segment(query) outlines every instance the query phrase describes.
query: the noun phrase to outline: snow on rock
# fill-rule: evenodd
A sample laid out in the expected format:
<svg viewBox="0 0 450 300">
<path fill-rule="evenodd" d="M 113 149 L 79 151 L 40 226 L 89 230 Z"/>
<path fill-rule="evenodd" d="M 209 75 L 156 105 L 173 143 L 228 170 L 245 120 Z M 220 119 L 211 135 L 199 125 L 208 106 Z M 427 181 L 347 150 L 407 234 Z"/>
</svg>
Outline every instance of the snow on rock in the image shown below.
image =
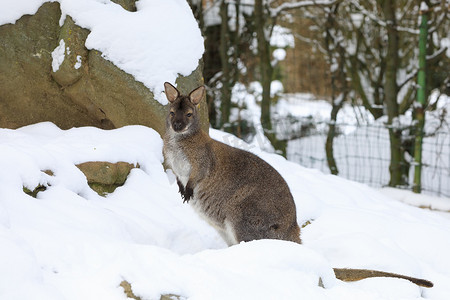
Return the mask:
<svg viewBox="0 0 450 300">
<path fill-rule="evenodd" d="M 211 130 L 213 138 L 250 150 L 273 165 L 288 182 L 297 205 L 299 224 L 310 222 L 302 231 L 303 246 L 284 241 L 266 240 L 244 243 L 228 248 L 213 229 L 196 215 L 189 205 L 183 204 L 171 172 L 165 172 L 162 165 L 162 140 L 156 132 L 143 126 L 130 126 L 108 131 L 88 127 L 61 130 L 51 123 L 41 123 L 14 130 L 0 128 L 0 299 L 126 299 L 120 284 L 124 279 L 131 284 L 134 294 L 146 299 L 158 299 L 161 294 L 176 294 L 191 299 L 416 299 L 450 299 L 450 258 L 442 254 L 450 251 L 450 220 L 434 213 L 405 205 L 366 186 L 296 165 L 275 154 L 270 154 L 248 145 L 230 134 Z M 78 163 L 92 160 L 137 163 L 142 167 L 131 171 L 125 184 L 103 199 L 90 189 L 83 174 L 74 165 Z M 344 283 L 335 279 L 332 267 L 353 267 L 385 270 L 428 279 L 436 284 L 430 289 L 420 288 L 409 282 L 390 278 L 376 278 L 353 283 Z M 34 198 L 22 192 L 23 185 L 32 188 L 39 184 L 48 187 Z M 326 288 L 317 286 L 320 277 Z M 53 176 L 41 171 L 52 170 Z"/>
<path fill-rule="evenodd" d="M 45 1 L 41 0 L 3 0 L 0 4 L 1 9 L 0 10 L 0 25 L 11 23 L 14 24 L 18 19 L 24 15 L 28 15 L 35 14 L 39 8 Z"/>
<path fill-rule="evenodd" d="M 77 55 L 76 60 L 76 62 L 74 66 L 75 69 L 79 69 L 81 67 L 82 63 L 82 57 L 79 55 Z"/>
<path fill-rule="evenodd" d="M 65 43 L 63 39 L 61 39 L 58 46 L 57 46 L 51 54 L 52 56 L 52 68 L 53 72 L 57 72 L 59 69 L 65 58 L 65 53 L 66 49 L 65 47 Z"/>
<path fill-rule="evenodd" d="M 77 25 L 90 30 L 85 46 L 89 49 L 95 49 L 101 51 L 104 58 L 112 62 L 122 70 L 132 75 L 154 92 L 155 98 L 163 104 L 168 103 L 163 94 L 163 82 L 168 81 L 174 83 L 179 74 L 186 76 L 196 69 L 204 51 L 203 38 L 197 23 L 186 0 L 166 0 L 162 1 L 148 0 L 141 0 L 136 2 L 137 12 L 129 12 L 111 1 L 99 0 L 57 0 L 61 6 L 62 16 L 60 20 L 64 20 L 66 15 L 70 15 Z M 24 14 L 33 14 L 46 0 L 19 1 L 13 0 L 0 1 L 0 25 L 7 23 L 13 23 Z M 56 71 L 64 58 L 64 52 L 55 53 L 53 70 Z"/>
</svg>

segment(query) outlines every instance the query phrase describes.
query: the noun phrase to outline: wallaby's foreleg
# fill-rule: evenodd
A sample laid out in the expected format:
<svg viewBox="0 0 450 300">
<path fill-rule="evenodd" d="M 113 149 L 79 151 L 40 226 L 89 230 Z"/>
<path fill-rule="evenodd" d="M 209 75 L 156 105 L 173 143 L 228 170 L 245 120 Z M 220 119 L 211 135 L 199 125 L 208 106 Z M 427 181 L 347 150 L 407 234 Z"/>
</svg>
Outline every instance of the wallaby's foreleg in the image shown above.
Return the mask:
<svg viewBox="0 0 450 300">
<path fill-rule="evenodd" d="M 177 177 L 177 184 L 179 188 L 179 193 L 180 193 L 183 200 L 183 203 L 189 201 L 193 194 L 193 192 L 192 188 L 188 187 L 188 185 L 185 186 L 187 187 L 184 187 L 180 180 Z"/>
<path fill-rule="evenodd" d="M 185 187 L 184 188 L 184 192 L 182 195 L 184 200 L 183 203 L 188 201 L 193 197 L 193 193 L 194 185 L 199 183 L 202 179 L 206 177 L 207 171 L 207 167 L 203 166 L 191 165 L 191 170 L 188 181 Z"/>
</svg>

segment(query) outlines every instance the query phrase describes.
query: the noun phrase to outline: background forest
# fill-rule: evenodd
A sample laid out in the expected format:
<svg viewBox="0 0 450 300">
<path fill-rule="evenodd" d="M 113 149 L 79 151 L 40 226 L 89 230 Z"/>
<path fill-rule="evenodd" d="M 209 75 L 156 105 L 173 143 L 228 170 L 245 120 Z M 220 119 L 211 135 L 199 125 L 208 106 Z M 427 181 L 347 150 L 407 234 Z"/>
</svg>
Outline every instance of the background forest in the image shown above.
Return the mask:
<svg viewBox="0 0 450 300">
<path fill-rule="evenodd" d="M 384 183 L 396 187 L 412 185 L 417 192 L 421 190 L 420 182 L 410 182 L 414 176 L 411 166 L 422 165 L 420 158 L 421 146 L 415 151 L 416 143 L 421 144 L 424 137 L 436 136 L 439 130 L 449 132 L 447 113 L 448 99 L 446 95 L 450 94 L 449 8 L 449 1 L 385 0 L 362 1 L 348 0 L 292 1 L 236 0 L 189 0 L 205 39 L 204 78 L 207 86 L 210 121 L 213 127 L 232 132 L 248 141 L 252 141 L 260 130 L 276 151 L 288 157 L 289 141 L 305 135 L 305 130 L 317 125 L 317 120 L 300 120 L 290 114 L 280 116 L 274 108 L 281 93 L 310 93 L 315 98 L 327 100 L 332 106 L 326 128 L 322 130 L 327 136 L 323 142 L 329 173 L 338 174 L 339 170 L 333 151 L 334 139 L 343 129 L 336 123 L 338 114 L 342 107 L 349 104 L 364 112 L 366 120 L 378 121 L 388 131 L 389 149 L 389 181 Z M 245 100 L 252 94 L 261 111 L 259 121 L 243 112 L 251 105 Z M 435 126 L 424 128 L 423 115 L 432 113 Z M 444 176 L 449 174 L 450 153 L 446 152 Z M 423 66 L 419 66 L 420 57 L 419 44 L 421 38 L 423 43 Z M 418 77 L 423 78 L 422 88 L 418 83 Z"/>
</svg>

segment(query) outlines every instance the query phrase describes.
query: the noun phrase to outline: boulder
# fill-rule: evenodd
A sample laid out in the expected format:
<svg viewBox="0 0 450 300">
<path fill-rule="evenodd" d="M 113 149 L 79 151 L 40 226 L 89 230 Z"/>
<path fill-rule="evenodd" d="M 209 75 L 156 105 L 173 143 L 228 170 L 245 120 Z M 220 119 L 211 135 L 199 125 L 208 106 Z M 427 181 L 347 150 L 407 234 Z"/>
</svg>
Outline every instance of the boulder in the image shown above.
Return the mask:
<svg viewBox="0 0 450 300">
<path fill-rule="evenodd" d="M 93 126 L 105 129 L 111 129 L 129 125 L 143 125 L 153 128 L 162 135 L 164 131 L 167 108 L 154 99 L 153 93 L 143 84 L 102 57 L 102 53 L 96 50 L 88 50 L 85 46 L 85 41 L 90 31 L 76 25 L 70 16 L 66 17 L 63 26 L 58 25 L 62 13 L 58 2 L 45 2 L 34 15 L 25 15 L 14 23 L 0 26 L 0 127 L 13 129 L 42 121 L 50 121 L 63 129 L 84 126 Z M 202 71 L 203 67 L 200 60 L 198 67 L 187 77 L 179 76 L 176 83 L 182 93 L 187 93 L 203 83 Z M 58 66 L 52 66 L 52 52 L 57 48 L 65 52 L 64 61 Z M 200 106 L 203 128 L 207 131 L 209 126 L 207 115 L 207 106 L 204 99 Z M 136 11 L 135 0 L 115 0 L 123 8 L 132 11 Z"/>
<path fill-rule="evenodd" d="M 135 12 L 136 10 L 136 3 L 135 5 L 136 0 L 110 0 L 113 2 L 120 5 L 125 9 L 131 12 Z"/>
<path fill-rule="evenodd" d="M 35 189 L 31 190 L 23 185 L 23 192 L 35 198 L 36 198 L 38 193 L 47 189 L 47 186 L 42 184 L 40 184 L 37 186 L 33 188 Z M 50 176 L 54 176 L 54 175 L 53 171 L 49 170 L 44 170 L 43 173 L 45 173 Z"/>
<path fill-rule="evenodd" d="M 120 162 L 114 163 L 102 161 L 90 161 L 76 165 L 83 173 L 86 177 L 89 186 L 101 196 L 104 196 L 115 191 L 116 188 L 124 184 L 132 168 L 140 168 L 139 164 L 134 165 L 126 162 Z M 48 182 L 46 185 L 40 184 L 32 189 L 32 190 L 24 186 L 23 189 L 24 193 L 36 198 L 38 193 L 47 189 Z M 54 173 L 50 170 L 46 170 L 42 172 L 54 177 Z"/>
<path fill-rule="evenodd" d="M 103 196 L 114 191 L 117 187 L 122 186 L 125 182 L 132 168 L 140 167 L 136 165 L 125 162 L 121 162 L 113 163 L 101 161 L 92 161 L 90 162 L 86 162 L 76 165 L 84 174 L 86 176 L 89 186 L 94 190 L 100 195 Z"/>
</svg>

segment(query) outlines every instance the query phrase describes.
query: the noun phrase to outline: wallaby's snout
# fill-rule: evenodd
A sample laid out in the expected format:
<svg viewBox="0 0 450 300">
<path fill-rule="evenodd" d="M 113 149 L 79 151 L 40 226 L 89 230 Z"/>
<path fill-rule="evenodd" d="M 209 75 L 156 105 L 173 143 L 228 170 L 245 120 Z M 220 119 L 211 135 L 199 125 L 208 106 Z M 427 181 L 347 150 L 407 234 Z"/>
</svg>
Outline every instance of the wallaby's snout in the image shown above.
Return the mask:
<svg viewBox="0 0 450 300">
<path fill-rule="evenodd" d="M 173 119 L 170 121 L 171 125 L 171 126 L 175 132 L 181 132 L 188 128 L 189 121 L 189 117 L 184 116 L 184 114 L 182 113 L 177 113 L 173 117 L 171 113 L 169 116 L 169 118 Z"/>
<path fill-rule="evenodd" d="M 177 100 L 170 104 L 170 111 L 168 117 L 168 121 L 171 127 L 175 132 L 180 133 L 185 131 L 189 129 L 192 124 L 197 122 L 196 118 L 194 114 L 196 108 L 193 104 L 188 101 L 190 100 L 180 97 Z"/>
<path fill-rule="evenodd" d="M 174 122 L 173 122 L 172 126 L 174 130 L 178 132 L 182 130 L 183 129 L 183 125 L 181 121 L 176 121 Z"/>
</svg>

